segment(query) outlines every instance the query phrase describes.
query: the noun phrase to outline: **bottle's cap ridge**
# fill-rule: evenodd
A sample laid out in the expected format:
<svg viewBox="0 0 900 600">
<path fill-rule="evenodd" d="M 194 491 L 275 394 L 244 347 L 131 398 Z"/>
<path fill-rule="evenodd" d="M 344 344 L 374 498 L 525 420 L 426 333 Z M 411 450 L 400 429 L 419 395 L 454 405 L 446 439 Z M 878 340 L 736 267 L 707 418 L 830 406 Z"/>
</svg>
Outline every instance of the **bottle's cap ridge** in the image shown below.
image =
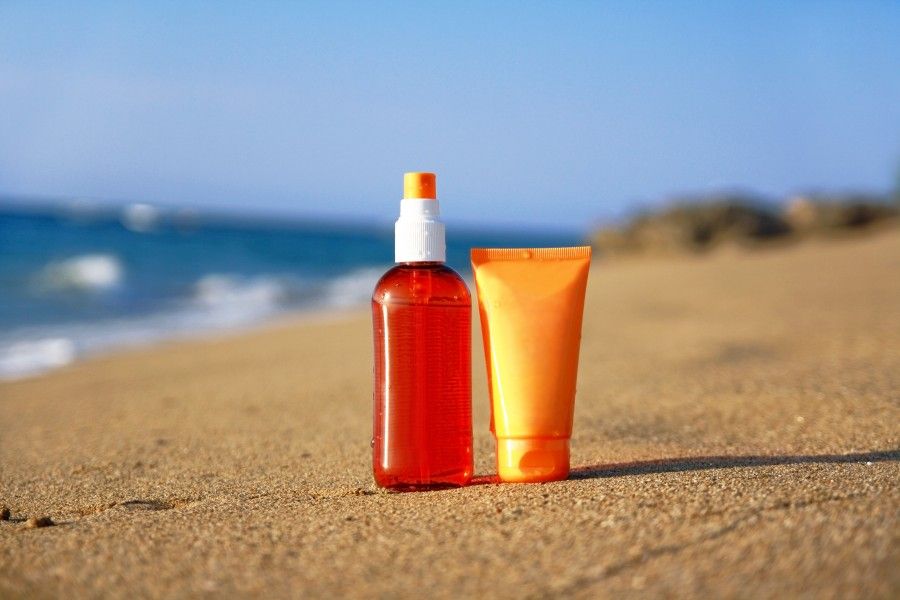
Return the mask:
<svg viewBox="0 0 900 600">
<path fill-rule="evenodd" d="M 436 199 L 436 177 L 434 173 L 426 172 L 408 172 L 404 174 L 404 189 L 403 198 L 412 199 Z"/>
</svg>

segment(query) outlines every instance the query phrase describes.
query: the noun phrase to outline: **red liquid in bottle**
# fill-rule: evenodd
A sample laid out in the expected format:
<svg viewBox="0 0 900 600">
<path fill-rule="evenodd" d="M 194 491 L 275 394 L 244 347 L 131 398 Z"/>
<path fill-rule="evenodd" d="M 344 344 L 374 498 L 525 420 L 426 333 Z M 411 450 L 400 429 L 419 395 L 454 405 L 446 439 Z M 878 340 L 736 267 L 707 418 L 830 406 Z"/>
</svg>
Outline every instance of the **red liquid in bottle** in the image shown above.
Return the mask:
<svg viewBox="0 0 900 600">
<path fill-rule="evenodd" d="M 441 262 L 402 263 L 386 273 L 376 286 L 372 302 L 374 333 L 374 400 L 373 467 L 376 483 L 383 487 L 403 488 L 453 486 L 465 485 L 471 480 L 473 468 L 471 400 L 471 301 L 467 287 L 458 274 Z"/>
</svg>

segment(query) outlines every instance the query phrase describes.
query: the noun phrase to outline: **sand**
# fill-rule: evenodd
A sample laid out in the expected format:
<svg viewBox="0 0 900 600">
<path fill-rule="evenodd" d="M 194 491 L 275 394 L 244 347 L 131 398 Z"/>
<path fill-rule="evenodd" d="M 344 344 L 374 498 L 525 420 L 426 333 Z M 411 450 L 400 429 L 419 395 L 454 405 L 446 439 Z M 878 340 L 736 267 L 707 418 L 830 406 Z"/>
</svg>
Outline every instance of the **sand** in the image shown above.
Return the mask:
<svg viewBox="0 0 900 600">
<path fill-rule="evenodd" d="M 573 478 L 540 486 L 495 484 L 480 340 L 475 344 L 474 397 L 478 481 L 465 489 L 389 494 L 375 487 L 370 476 L 371 384 L 370 326 L 367 311 L 323 322 L 300 321 L 217 339 L 173 343 L 85 361 L 43 377 L 0 385 L 0 504 L 10 507 L 12 520 L 0 522 L 0 597 L 173 597 L 197 595 L 279 597 L 609 597 L 659 595 L 678 597 L 898 597 L 900 584 L 900 233 L 884 233 L 873 237 L 753 252 L 726 250 L 709 257 L 596 264 L 589 283 L 573 444 Z M 55 526 L 26 528 L 27 518 L 50 516 Z"/>
</svg>

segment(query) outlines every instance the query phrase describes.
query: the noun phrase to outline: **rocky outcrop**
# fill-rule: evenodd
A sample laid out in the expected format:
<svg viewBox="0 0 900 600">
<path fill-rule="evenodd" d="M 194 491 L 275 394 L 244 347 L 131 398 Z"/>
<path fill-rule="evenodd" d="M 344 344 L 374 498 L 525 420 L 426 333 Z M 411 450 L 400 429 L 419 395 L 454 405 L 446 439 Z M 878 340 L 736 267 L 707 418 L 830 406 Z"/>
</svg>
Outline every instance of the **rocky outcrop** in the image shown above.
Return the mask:
<svg viewBox="0 0 900 600">
<path fill-rule="evenodd" d="M 877 197 L 861 196 L 838 197 L 820 196 L 796 196 L 787 202 L 784 212 L 785 219 L 795 233 L 803 235 L 839 233 L 846 230 L 857 230 L 891 221 L 898 215 L 897 205 L 889 203 Z"/>
<path fill-rule="evenodd" d="M 602 254 L 666 254 L 705 251 L 727 242 L 752 243 L 785 236 L 790 232 L 790 227 L 776 211 L 771 210 L 755 199 L 740 197 L 723 197 L 710 200 L 682 200 L 659 212 L 639 215 L 623 227 L 599 230 L 593 238 L 592 243 Z"/>
<path fill-rule="evenodd" d="M 621 227 L 599 229 L 590 240 L 599 254 L 606 256 L 629 255 L 660 255 L 704 252 L 725 244 L 752 246 L 807 236 L 863 229 L 882 223 L 895 222 L 898 213 L 897 206 L 884 200 L 870 197 L 795 197 L 781 207 L 752 196 L 722 196 L 718 197 L 682 199 L 657 212 L 640 214 Z"/>
</svg>

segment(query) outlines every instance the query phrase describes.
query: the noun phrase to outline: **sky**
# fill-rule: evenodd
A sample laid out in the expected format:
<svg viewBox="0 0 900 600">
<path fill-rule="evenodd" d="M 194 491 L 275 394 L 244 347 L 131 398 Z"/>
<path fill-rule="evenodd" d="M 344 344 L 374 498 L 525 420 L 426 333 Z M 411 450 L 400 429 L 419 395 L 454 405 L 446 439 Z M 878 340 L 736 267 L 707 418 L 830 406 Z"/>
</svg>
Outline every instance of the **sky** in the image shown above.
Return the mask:
<svg viewBox="0 0 900 600">
<path fill-rule="evenodd" d="M 0 0 L 0 195 L 91 198 L 111 202 L 146 202 L 243 212 L 388 222 L 395 219 L 404 170 L 435 170 L 446 221 L 582 229 L 682 195 L 741 189 L 775 197 L 806 191 L 887 191 L 895 185 L 900 167 L 900 2 L 602 2 L 538 3 L 226 2 L 64 3 Z"/>
</svg>

